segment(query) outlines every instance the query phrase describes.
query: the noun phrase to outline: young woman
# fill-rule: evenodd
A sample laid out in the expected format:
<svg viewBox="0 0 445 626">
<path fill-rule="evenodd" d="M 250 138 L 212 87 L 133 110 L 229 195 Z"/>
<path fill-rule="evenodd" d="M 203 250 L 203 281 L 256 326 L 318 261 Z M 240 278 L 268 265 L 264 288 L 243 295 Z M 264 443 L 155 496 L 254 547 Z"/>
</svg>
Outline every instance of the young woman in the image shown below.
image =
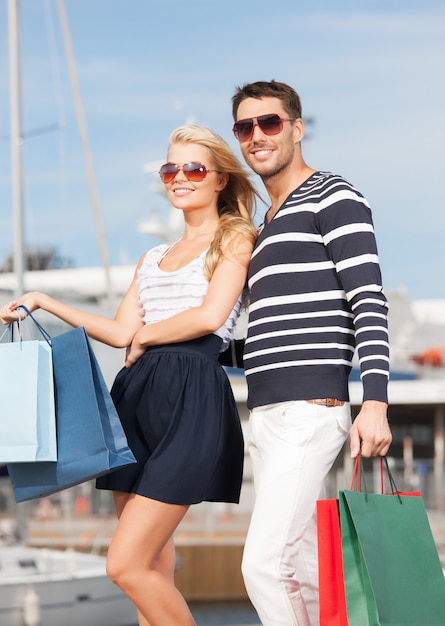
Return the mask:
<svg viewBox="0 0 445 626">
<path fill-rule="evenodd" d="M 241 485 L 244 449 L 239 418 L 229 382 L 216 358 L 228 344 L 241 306 L 248 265 L 256 235 L 252 220 L 256 192 L 241 164 L 224 141 L 210 130 L 195 126 L 184 126 L 171 133 L 167 162 L 159 171 L 171 204 L 183 212 L 185 225 L 183 237 L 171 246 L 161 244 L 141 256 L 132 282 L 113 320 L 83 312 L 38 292 L 28 293 L 0 309 L 0 319 L 6 324 L 17 318 L 16 308 L 23 303 L 31 312 L 39 308 L 46 310 L 73 326 L 83 325 L 91 337 L 115 347 L 127 347 L 125 367 L 118 373 L 111 392 L 137 463 L 97 480 L 97 488 L 112 489 L 119 521 L 108 552 L 107 569 L 110 578 L 124 591 L 137 607 L 140 626 L 191 626 L 195 623 L 184 599 L 174 584 L 175 555 L 173 534 L 190 505 L 204 500 L 238 502 Z"/>
</svg>

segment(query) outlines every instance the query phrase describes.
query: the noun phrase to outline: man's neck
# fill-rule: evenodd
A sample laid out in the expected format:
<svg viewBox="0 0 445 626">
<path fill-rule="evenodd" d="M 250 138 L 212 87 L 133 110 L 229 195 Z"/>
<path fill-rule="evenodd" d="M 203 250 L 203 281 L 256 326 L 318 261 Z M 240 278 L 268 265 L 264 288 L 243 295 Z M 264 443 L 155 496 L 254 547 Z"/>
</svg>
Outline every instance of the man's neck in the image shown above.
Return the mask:
<svg viewBox="0 0 445 626">
<path fill-rule="evenodd" d="M 301 166 L 291 172 L 283 172 L 272 178 L 263 181 L 266 189 L 271 201 L 271 205 L 267 213 L 267 221 L 271 220 L 288 196 L 311 176 L 316 170 L 310 167 L 303 162 Z"/>
</svg>

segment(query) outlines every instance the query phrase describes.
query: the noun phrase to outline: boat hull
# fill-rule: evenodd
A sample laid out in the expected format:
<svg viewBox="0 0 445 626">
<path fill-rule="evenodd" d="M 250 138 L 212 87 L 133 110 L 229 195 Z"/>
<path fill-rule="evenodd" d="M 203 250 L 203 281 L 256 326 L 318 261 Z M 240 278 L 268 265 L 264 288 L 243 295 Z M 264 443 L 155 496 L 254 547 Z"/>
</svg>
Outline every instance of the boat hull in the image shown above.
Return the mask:
<svg viewBox="0 0 445 626">
<path fill-rule="evenodd" d="M 20 547 L 1 546 L 0 551 L 0 626 L 48 626 L 77 626 L 82 623 L 91 626 L 134 626 L 137 622 L 136 610 L 123 593 L 107 578 L 105 570 L 105 559 L 99 556 Z M 37 615 L 40 617 L 30 617 L 25 620 L 26 610 L 30 616 Z M 37 607 L 33 604 L 37 599 Z"/>
</svg>

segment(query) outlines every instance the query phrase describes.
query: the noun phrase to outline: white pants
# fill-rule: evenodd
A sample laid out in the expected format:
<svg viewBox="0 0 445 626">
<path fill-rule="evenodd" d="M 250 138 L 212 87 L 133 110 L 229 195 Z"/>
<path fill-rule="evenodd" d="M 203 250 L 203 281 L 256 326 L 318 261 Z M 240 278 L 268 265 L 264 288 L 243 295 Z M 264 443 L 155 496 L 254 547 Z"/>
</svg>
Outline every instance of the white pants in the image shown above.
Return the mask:
<svg viewBox="0 0 445 626">
<path fill-rule="evenodd" d="M 264 406 L 253 410 L 249 419 L 250 430 L 248 444 L 252 462 L 256 498 L 244 551 L 242 570 L 248 594 L 264 626 L 317 626 L 319 622 L 317 545 L 315 512 L 317 499 L 324 497 L 324 481 L 347 437 L 351 426 L 350 406 L 347 402 L 341 407 L 327 407 L 300 401 L 293 401 Z"/>
</svg>

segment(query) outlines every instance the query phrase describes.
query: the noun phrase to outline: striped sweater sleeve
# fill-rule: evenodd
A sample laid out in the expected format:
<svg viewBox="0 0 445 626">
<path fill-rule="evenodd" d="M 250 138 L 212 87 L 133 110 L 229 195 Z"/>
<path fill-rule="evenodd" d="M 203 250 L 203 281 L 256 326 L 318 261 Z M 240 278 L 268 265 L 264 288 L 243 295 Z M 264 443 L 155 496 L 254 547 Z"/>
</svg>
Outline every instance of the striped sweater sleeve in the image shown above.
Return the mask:
<svg viewBox="0 0 445 626">
<path fill-rule="evenodd" d="M 387 383 L 389 375 L 389 346 L 387 316 L 388 305 L 383 290 L 377 247 L 370 207 L 362 195 L 345 181 L 333 178 L 325 204 L 321 203 L 318 215 L 323 241 L 328 250 L 352 313 L 355 333 L 355 343 L 363 386 L 363 400 L 381 400 L 387 402 Z"/>
</svg>

